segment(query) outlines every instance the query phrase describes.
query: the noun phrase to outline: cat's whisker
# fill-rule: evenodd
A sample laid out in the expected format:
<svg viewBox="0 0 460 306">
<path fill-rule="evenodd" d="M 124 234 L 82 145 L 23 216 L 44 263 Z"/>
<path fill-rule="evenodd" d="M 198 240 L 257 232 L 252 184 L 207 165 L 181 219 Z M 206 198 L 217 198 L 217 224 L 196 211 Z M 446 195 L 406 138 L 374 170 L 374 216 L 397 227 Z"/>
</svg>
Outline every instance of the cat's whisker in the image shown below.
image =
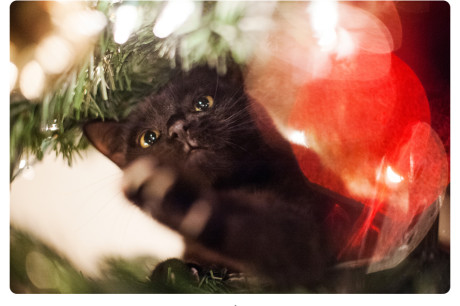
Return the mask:
<svg viewBox="0 0 460 306">
<path fill-rule="evenodd" d="M 249 151 L 245 148 L 229 140 L 224 138 L 220 138 L 221 140 L 229 145 L 237 148 L 242 150 L 243 151 L 247 152 Z"/>
<path fill-rule="evenodd" d="M 94 202 L 90 200 L 94 198 L 100 193 L 113 188 L 114 184 L 121 179 L 121 173 L 114 173 L 107 176 L 85 185 L 79 187 L 65 194 L 70 199 L 74 198 L 76 194 L 80 194 L 81 193 L 85 195 L 82 200 L 80 206 L 80 211 L 86 210 L 88 205 L 92 205 L 90 204 Z"/>
<path fill-rule="evenodd" d="M 121 191 L 116 191 L 112 196 L 108 198 L 100 204 L 100 207 L 91 215 L 86 218 L 81 218 L 82 222 L 76 229 L 75 227 L 75 232 L 78 232 L 84 229 L 91 222 L 95 220 L 102 212 L 108 208 L 115 198 L 123 196 Z"/>
<path fill-rule="evenodd" d="M 136 211 L 135 209 L 131 209 L 128 215 L 120 215 L 120 218 L 125 221 L 124 226 L 120 227 L 123 228 L 122 232 L 120 235 L 122 239 L 120 240 L 122 241 L 126 240 L 124 239 L 127 235 L 128 231 L 128 229 L 132 224 L 134 218 L 135 220 Z M 119 226 L 119 223 L 117 223 L 117 226 Z"/>
<path fill-rule="evenodd" d="M 243 97 L 244 93 L 244 86 L 242 85 L 237 89 L 236 89 L 234 93 L 230 98 L 229 100 L 231 100 L 229 101 L 233 100 L 236 95 L 240 93 L 241 93 Z"/>
<path fill-rule="evenodd" d="M 115 172 L 117 173 L 112 173 L 106 176 L 97 179 L 79 187 L 79 188 L 71 192 L 80 192 L 78 191 L 86 190 L 91 187 L 95 187 L 100 185 L 101 184 L 107 184 L 107 186 L 111 186 L 112 183 L 118 179 L 122 177 L 120 172 Z"/>
<path fill-rule="evenodd" d="M 111 210 L 114 215 L 113 217 L 109 217 L 107 214 L 107 219 L 114 220 L 111 223 L 109 231 L 111 234 L 116 233 L 117 236 L 126 236 L 130 224 L 136 213 L 136 209 L 129 205 L 129 212 L 124 209 L 125 213 L 121 214 L 116 210 Z M 122 192 L 118 192 L 113 196 L 125 197 Z M 130 203 L 121 203 L 127 205 Z M 119 240 L 124 241 L 124 238 Z"/>
<path fill-rule="evenodd" d="M 216 78 L 216 84 L 215 91 L 213 96 L 216 101 L 218 99 L 217 94 L 217 92 L 219 84 L 219 75 L 217 75 Z"/>
<path fill-rule="evenodd" d="M 227 128 L 234 132 L 237 131 L 239 131 L 251 129 L 255 129 L 254 125 L 250 123 L 240 122 L 240 123 L 229 126 Z"/>
<path fill-rule="evenodd" d="M 248 107 L 244 107 L 236 111 L 231 112 L 232 114 L 221 121 L 223 121 L 223 123 L 228 123 L 235 119 L 242 121 L 242 120 L 249 119 L 249 115 L 247 113 Z"/>
<path fill-rule="evenodd" d="M 176 93 L 173 89 L 173 86 L 170 84 L 168 84 L 167 87 L 167 89 L 171 99 L 171 101 L 176 101 L 177 95 L 176 97 Z"/>
</svg>

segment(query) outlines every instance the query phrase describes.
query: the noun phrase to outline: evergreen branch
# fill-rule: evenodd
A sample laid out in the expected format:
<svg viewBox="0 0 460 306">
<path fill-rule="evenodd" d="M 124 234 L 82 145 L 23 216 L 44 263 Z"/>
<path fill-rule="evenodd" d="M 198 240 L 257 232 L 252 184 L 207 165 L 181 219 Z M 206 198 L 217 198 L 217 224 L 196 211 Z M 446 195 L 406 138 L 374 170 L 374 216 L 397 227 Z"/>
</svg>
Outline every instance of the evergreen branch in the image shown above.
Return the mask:
<svg viewBox="0 0 460 306">
<path fill-rule="evenodd" d="M 157 17 L 164 5 L 160 2 L 137 2 L 137 6 L 142 13 L 142 22 L 126 43 L 119 45 L 113 40 L 114 26 L 111 21 L 102 32 L 93 49 L 77 64 L 70 70 L 58 77 L 39 101 L 28 101 L 17 93 L 11 94 L 11 108 L 10 154 L 11 180 L 18 169 L 17 165 L 22 155 L 35 156 L 38 160 L 42 159 L 46 151 L 51 149 L 62 155 L 71 166 L 74 153 L 78 154 L 89 145 L 82 137 L 81 125 L 85 122 L 94 118 L 120 120 L 125 117 L 140 98 L 159 89 L 171 78 L 178 60 L 184 70 L 190 69 L 195 65 L 207 63 L 225 74 L 227 58 L 231 57 L 239 63 L 244 63 L 251 52 L 251 45 L 238 40 L 245 37 L 238 27 L 239 21 L 245 16 L 247 3 L 224 2 L 197 2 L 198 8 L 188 22 L 164 39 L 157 38 L 152 30 Z M 108 20 L 120 4 L 99 1 L 96 5 L 97 9 L 106 15 Z M 53 124 L 58 128 L 51 131 L 45 127 Z"/>
<path fill-rule="evenodd" d="M 159 264 L 166 269 L 159 268 L 152 274 L 159 261 L 149 256 L 142 256 L 130 259 L 116 258 L 106 258 L 100 266 L 101 277 L 90 277 L 75 268 L 70 261 L 32 235 L 23 232 L 11 226 L 10 231 L 10 282 L 11 290 L 16 293 L 227 293 L 250 292 L 246 286 L 237 287 L 224 278 L 226 271 L 210 271 L 196 279 L 191 273 L 188 267 L 180 260 L 174 259 Z"/>
</svg>

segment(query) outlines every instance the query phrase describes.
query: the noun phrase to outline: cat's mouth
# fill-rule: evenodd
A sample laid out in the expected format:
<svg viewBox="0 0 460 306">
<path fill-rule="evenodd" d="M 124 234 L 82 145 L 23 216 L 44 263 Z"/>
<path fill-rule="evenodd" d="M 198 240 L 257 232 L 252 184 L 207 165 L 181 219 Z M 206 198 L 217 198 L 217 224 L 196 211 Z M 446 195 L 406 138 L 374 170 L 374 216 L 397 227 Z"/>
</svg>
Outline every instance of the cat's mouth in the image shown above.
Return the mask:
<svg viewBox="0 0 460 306">
<path fill-rule="evenodd" d="M 184 152 L 188 155 L 196 154 L 196 153 L 201 151 L 206 150 L 206 148 L 200 145 L 199 145 L 197 141 L 192 139 L 193 140 L 188 139 L 187 140 L 183 142 L 184 147 L 183 148 Z"/>
<path fill-rule="evenodd" d="M 193 147 L 188 148 L 190 149 L 186 152 L 186 157 L 187 163 L 196 164 L 198 163 L 199 164 L 205 160 L 206 160 L 206 156 L 207 152 L 209 152 L 206 148 L 197 146 Z"/>
<path fill-rule="evenodd" d="M 198 146 L 194 146 L 196 147 L 190 147 L 188 151 L 187 150 L 187 155 L 189 156 L 202 153 L 203 152 L 207 150 L 206 148 Z"/>
<path fill-rule="evenodd" d="M 205 159 L 205 155 L 209 152 L 209 148 L 206 147 L 199 144 L 195 139 L 188 138 L 186 139 L 181 141 L 183 146 L 182 148 L 184 155 L 186 161 L 190 162 L 194 163 L 202 161 Z"/>
</svg>

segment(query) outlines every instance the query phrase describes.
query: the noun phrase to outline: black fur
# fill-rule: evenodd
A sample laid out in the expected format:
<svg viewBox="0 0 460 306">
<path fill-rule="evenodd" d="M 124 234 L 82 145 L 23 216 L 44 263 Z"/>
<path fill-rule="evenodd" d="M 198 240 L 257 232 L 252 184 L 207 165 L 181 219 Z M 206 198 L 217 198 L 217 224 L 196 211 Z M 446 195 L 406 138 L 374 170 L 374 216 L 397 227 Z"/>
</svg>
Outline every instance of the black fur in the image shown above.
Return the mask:
<svg viewBox="0 0 460 306">
<path fill-rule="evenodd" d="M 236 71 L 220 77 L 214 70 L 202 67 L 177 75 L 164 89 L 142 100 L 125 121 L 118 123 L 89 123 L 85 128 L 86 134 L 96 147 L 124 169 L 145 158 L 150 161 L 146 165 L 149 173 L 143 183 L 125 191 L 127 196 L 140 207 L 155 218 L 183 235 L 188 243 L 186 259 L 201 264 L 219 264 L 238 270 L 249 271 L 283 286 L 310 285 L 319 281 L 334 262 L 333 242 L 326 235 L 323 222 L 330 208 L 337 202 L 333 199 L 317 191 L 302 174 L 289 145 L 279 134 L 260 107 L 248 98 L 245 93 L 241 76 Z M 160 131 L 158 141 L 148 148 L 142 148 L 139 144 L 139 137 L 144 131 L 152 129 Z M 214 100 L 213 108 L 201 112 L 194 111 L 194 102 L 200 96 L 211 96 Z M 159 196 L 150 190 L 165 180 L 167 174 L 175 178 L 164 194 Z M 196 231 L 184 225 L 184 220 L 194 214 L 195 210 L 202 213 L 202 217 L 194 217 L 200 227 Z"/>
</svg>

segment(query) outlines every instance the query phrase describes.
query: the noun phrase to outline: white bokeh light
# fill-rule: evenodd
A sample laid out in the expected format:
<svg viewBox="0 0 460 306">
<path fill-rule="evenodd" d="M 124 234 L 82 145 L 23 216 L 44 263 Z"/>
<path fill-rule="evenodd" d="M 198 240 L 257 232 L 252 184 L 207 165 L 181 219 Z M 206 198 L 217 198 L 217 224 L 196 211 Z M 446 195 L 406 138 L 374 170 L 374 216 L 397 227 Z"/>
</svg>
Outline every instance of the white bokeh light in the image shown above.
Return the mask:
<svg viewBox="0 0 460 306">
<path fill-rule="evenodd" d="M 18 75 L 18 70 L 15 64 L 11 62 L 10 63 L 10 93 L 13 90 L 16 84 L 17 79 Z"/>
<path fill-rule="evenodd" d="M 195 3 L 192 1 L 179 1 L 177 0 L 169 2 L 160 15 L 153 29 L 153 33 L 160 38 L 164 38 L 168 36 L 173 32 L 179 28 L 190 16 L 194 12 L 195 8 Z"/>
<path fill-rule="evenodd" d="M 331 50 L 335 48 L 337 43 L 337 38 L 338 10 L 338 6 L 336 1 L 313 1 L 308 7 L 308 11 L 310 15 L 311 25 L 314 32 L 314 35 L 317 40 L 318 45 L 325 50 Z"/>
<path fill-rule="evenodd" d="M 136 21 L 138 16 L 138 13 L 136 7 L 129 5 L 124 5 L 119 7 L 116 13 L 115 21 L 114 34 L 114 41 L 119 44 L 123 44 L 128 40 L 136 25 Z"/>
<path fill-rule="evenodd" d="M 394 183 L 399 183 L 403 181 L 404 179 L 403 177 L 394 171 L 391 167 L 392 166 L 388 166 L 386 170 L 386 178 L 389 182 Z"/>
<path fill-rule="evenodd" d="M 300 145 L 307 148 L 309 147 L 307 143 L 307 142 L 304 131 L 292 130 L 294 131 L 292 131 L 288 133 L 288 137 L 289 141 L 295 144 Z"/>
<path fill-rule="evenodd" d="M 71 45 L 67 41 L 61 37 L 56 35 L 53 35 L 46 38 L 41 42 L 37 48 L 36 53 L 36 57 L 38 61 L 43 68 L 47 73 L 53 74 L 57 74 L 61 73 L 70 66 L 73 58 L 72 49 Z"/>
<path fill-rule="evenodd" d="M 97 34 L 104 29 L 107 23 L 106 18 L 103 13 L 93 10 L 82 10 L 70 14 L 66 19 L 66 28 L 68 31 L 70 37 L 76 34 L 88 37 L 93 36 Z"/>
<path fill-rule="evenodd" d="M 21 72 L 20 78 L 19 82 L 21 91 L 25 98 L 30 99 L 30 100 L 38 98 L 42 93 L 44 88 L 45 82 L 45 74 L 40 64 L 36 61 L 32 61 L 25 65 Z"/>
</svg>

